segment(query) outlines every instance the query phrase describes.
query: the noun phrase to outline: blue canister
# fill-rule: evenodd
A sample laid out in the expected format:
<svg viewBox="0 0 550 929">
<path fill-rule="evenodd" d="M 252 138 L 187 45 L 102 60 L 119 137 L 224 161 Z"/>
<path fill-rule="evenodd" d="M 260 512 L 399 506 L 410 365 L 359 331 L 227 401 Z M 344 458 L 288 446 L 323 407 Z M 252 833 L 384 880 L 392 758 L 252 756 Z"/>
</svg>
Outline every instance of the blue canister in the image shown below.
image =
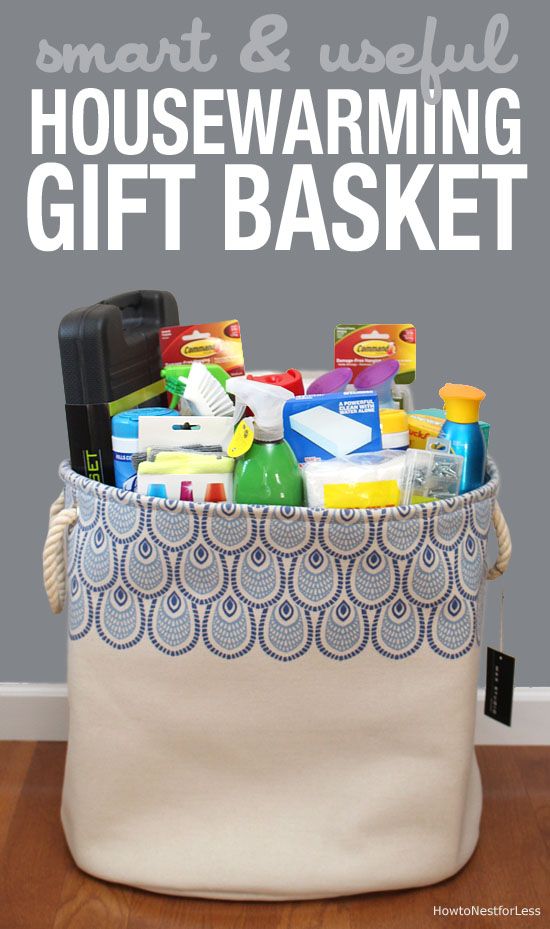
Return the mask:
<svg viewBox="0 0 550 929">
<path fill-rule="evenodd" d="M 116 487 L 128 490 L 135 490 L 137 474 L 132 464 L 132 456 L 138 451 L 139 421 L 140 417 L 161 416 L 175 416 L 179 415 L 177 410 L 170 410 L 164 407 L 150 407 L 148 408 L 138 408 L 119 413 L 112 418 L 112 440 L 115 482 Z"/>
<path fill-rule="evenodd" d="M 453 453 L 463 456 L 464 462 L 459 493 L 464 493 L 480 487 L 485 482 L 486 458 L 486 445 L 484 436 L 479 423 L 479 407 L 486 394 L 481 389 L 467 385 L 447 383 L 439 392 L 439 396 L 443 399 L 446 418 L 439 435 L 448 439 Z"/>
</svg>

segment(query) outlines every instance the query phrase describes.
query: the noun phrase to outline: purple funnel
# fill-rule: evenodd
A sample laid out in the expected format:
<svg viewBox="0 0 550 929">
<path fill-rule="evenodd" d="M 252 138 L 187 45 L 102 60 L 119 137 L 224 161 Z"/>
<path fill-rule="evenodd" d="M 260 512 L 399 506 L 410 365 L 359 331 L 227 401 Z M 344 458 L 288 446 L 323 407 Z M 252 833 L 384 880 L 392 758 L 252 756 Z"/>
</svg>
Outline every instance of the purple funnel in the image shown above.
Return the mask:
<svg viewBox="0 0 550 929">
<path fill-rule="evenodd" d="M 389 379 L 393 379 L 399 370 L 399 361 L 389 358 L 378 362 L 363 369 L 358 375 L 355 380 L 354 385 L 357 390 L 376 390 Z"/>
<path fill-rule="evenodd" d="M 336 393 L 344 389 L 351 381 L 353 374 L 352 370 L 347 367 L 340 367 L 326 373 L 314 380 L 308 387 L 306 391 L 307 395 L 312 395 Z"/>
</svg>

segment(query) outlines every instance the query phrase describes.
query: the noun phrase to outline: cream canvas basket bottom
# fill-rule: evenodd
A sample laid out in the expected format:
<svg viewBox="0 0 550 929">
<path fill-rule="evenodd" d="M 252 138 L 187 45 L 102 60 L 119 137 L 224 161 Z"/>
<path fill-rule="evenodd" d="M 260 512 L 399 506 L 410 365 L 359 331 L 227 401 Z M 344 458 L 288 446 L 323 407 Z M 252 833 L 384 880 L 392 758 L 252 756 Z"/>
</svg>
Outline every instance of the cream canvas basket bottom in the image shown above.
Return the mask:
<svg viewBox="0 0 550 929">
<path fill-rule="evenodd" d="M 141 497 L 90 481 L 61 466 L 66 498 L 53 505 L 45 551 L 45 584 L 55 612 L 68 602 L 70 729 L 62 808 L 63 825 L 71 852 L 81 868 L 100 878 L 173 894 L 246 899 L 310 898 L 416 886 L 438 881 L 458 871 L 473 852 L 478 836 L 482 794 L 473 741 L 488 532 L 495 522 L 500 552 L 490 577 L 503 573 L 510 556 L 509 536 L 496 499 L 499 475 L 490 463 L 488 482 L 478 491 L 437 503 L 375 511 L 319 510 L 213 504 L 196 505 Z"/>
</svg>

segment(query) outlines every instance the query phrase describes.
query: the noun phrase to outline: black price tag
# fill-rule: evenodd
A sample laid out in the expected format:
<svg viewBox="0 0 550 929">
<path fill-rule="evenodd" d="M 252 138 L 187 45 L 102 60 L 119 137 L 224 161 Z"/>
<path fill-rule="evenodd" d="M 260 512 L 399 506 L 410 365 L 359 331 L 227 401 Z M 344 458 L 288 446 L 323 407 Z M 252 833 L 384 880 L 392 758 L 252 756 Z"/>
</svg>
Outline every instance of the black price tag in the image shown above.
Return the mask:
<svg viewBox="0 0 550 929">
<path fill-rule="evenodd" d="M 488 646 L 487 653 L 487 666 L 485 704 L 485 715 L 507 726 L 511 726 L 515 662 L 515 658 Z"/>
</svg>

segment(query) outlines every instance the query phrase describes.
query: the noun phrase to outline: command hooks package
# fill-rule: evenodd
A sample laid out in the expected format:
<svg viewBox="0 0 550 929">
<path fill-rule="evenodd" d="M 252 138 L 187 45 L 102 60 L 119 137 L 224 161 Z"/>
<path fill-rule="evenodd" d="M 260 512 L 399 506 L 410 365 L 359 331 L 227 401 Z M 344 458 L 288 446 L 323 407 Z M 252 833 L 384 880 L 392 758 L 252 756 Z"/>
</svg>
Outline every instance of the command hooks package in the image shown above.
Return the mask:
<svg viewBox="0 0 550 929">
<path fill-rule="evenodd" d="M 380 451 L 382 444 L 378 398 L 375 393 L 367 391 L 348 394 L 327 394 L 300 397 L 287 401 L 283 411 L 284 437 L 293 450 L 299 462 L 315 461 L 344 456 L 353 453 Z"/>
<path fill-rule="evenodd" d="M 386 324 L 339 324 L 335 329 L 334 363 L 336 368 L 341 367 L 351 368 L 354 382 L 358 374 L 367 367 L 389 358 L 399 362 L 399 370 L 394 379 L 396 384 L 410 384 L 415 380 L 416 368 L 416 328 L 411 324 Z"/>
<path fill-rule="evenodd" d="M 237 319 L 218 322 L 168 327 L 160 329 L 160 343 L 163 366 L 181 363 L 186 364 L 196 361 L 206 364 L 219 364 L 231 377 L 244 375 L 245 371 L 240 325 Z"/>
</svg>

